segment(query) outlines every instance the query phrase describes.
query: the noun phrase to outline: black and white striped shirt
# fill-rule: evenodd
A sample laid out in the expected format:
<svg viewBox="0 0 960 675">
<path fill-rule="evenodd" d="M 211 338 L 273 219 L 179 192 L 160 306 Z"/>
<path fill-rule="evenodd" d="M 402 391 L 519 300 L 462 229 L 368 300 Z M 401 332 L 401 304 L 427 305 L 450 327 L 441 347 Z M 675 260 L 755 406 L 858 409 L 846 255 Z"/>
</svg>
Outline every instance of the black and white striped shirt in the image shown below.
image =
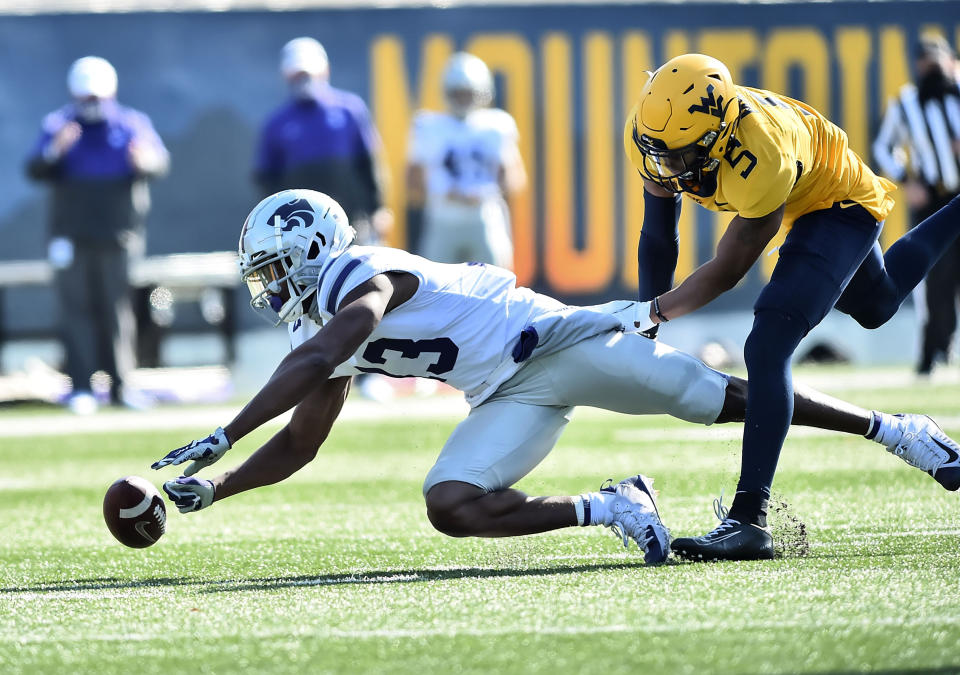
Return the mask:
<svg viewBox="0 0 960 675">
<path fill-rule="evenodd" d="M 921 102 L 915 85 L 909 84 L 901 88 L 898 97 L 889 103 L 881 126 L 873 145 L 874 156 L 882 172 L 901 182 L 909 175 L 938 190 L 951 193 L 960 192 L 960 97 L 953 93 Z"/>
</svg>

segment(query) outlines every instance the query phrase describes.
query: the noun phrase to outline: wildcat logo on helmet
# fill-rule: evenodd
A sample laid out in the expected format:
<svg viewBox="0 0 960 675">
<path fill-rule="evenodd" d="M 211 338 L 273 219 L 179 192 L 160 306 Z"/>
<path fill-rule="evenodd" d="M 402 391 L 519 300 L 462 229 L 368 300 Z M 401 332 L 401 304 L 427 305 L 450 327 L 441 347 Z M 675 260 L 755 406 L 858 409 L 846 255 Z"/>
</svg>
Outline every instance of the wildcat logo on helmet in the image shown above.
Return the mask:
<svg viewBox="0 0 960 675">
<path fill-rule="evenodd" d="M 724 113 L 723 96 L 716 97 L 714 94 L 714 86 L 711 84 L 707 86 L 707 96 L 701 97 L 699 105 L 695 104 L 690 105 L 688 109 L 689 113 L 699 112 L 712 115 L 721 119 L 724 117 Z"/>
<path fill-rule="evenodd" d="M 282 223 L 279 228 L 283 231 L 288 232 L 292 230 L 296 227 L 310 227 L 314 221 L 314 214 L 308 199 L 299 198 L 280 206 L 269 219 L 272 223 L 277 224 L 277 218 Z"/>
</svg>

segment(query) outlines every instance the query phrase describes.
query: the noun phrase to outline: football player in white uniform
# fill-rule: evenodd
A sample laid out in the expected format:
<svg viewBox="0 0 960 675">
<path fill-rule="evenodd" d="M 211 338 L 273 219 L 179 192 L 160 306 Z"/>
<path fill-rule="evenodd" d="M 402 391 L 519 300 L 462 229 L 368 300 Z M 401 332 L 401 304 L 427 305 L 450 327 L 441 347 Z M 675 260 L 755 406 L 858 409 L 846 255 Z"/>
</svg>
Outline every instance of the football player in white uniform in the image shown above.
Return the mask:
<svg viewBox="0 0 960 675">
<path fill-rule="evenodd" d="M 489 263 L 510 269 L 513 265 L 513 251 L 510 221 L 506 199 L 526 187 L 526 174 L 517 144 L 518 132 L 514 119 L 504 110 L 489 107 L 493 97 L 493 79 L 487 66 L 476 56 L 461 52 L 452 56 L 442 77 L 447 112 L 419 111 L 413 120 L 409 143 L 406 195 L 411 208 L 423 210 L 423 230 L 420 237 L 420 253 L 431 260 L 448 263 L 476 261 Z"/>
<path fill-rule="evenodd" d="M 662 562 L 669 552 L 669 534 L 659 518 L 650 479 L 641 474 L 579 496 L 530 497 L 511 487 L 549 454 L 577 405 L 585 405 L 632 414 L 667 413 L 684 420 L 706 424 L 743 420 L 747 382 L 712 370 L 693 357 L 642 335 L 650 303 L 619 301 L 592 307 L 573 307 L 514 284 L 516 278 L 507 270 L 482 264 L 440 264 L 396 249 L 353 245 L 354 232 L 336 201 L 310 190 L 286 190 L 257 204 L 244 224 L 239 247 L 242 275 L 252 294 L 252 306 L 276 325 L 287 322 L 293 348 L 266 384 L 231 422 L 207 437 L 167 453 L 153 468 L 193 461 L 182 477 L 165 482 L 164 489 L 182 512 L 196 511 L 228 496 L 285 479 L 314 458 L 342 408 L 352 375 L 375 372 L 397 377 L 417 376 L 442 380 L 463 391 L 472 408 L 447 441 L 423 485 L 428 516 L 435 528 L 451 536 L 517 536 L 577 525 L 606 525 L 627 545 L 632 539 L 644 552 L 646 562 Z M 906 434 L 900 418 L 859 408 L 798 387 L 793 422 L 865 436 L 881 418 L 889 431 L 879 442 L 947 487 L 960 485 L 960 470 L 955 443 L 943 434 Z M 290 422 L 238 467 L 211 479 L 193 477 L 253 430 L 295 405 Z"/>
</svg>

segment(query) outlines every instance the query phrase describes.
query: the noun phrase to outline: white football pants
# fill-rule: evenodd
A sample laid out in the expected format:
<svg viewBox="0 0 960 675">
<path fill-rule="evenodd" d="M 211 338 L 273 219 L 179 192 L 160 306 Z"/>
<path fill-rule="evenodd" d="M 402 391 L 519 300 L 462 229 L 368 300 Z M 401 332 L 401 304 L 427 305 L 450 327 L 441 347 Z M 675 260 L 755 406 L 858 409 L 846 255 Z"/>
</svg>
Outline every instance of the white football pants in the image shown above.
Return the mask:
<svg viewBox="0 0 960 675">
<path fill-rule="evenodd" d="M 481 262 L 495 265 L 509 269 L 513 269 L 513 250 L 508 209 L 501 198 L 488 199 L 477 207 L 445 202 L 429 205 L 424 213 L 424 230 L 422 236 L 422 255 L 431 260 L 444 263 Z"/>
<path fill-rule="evenodd" d="M 708 425 L 714 422 L 722 410 L 728 380 L 726 376 L 708 367 L 690 355 L 635 333 L 614 332 L 590 338 L 548 356 L 531 360 L 484 402 L 472 409 L 468 417 L 455 428 L 422 485 L 424 494 L 441 481 L 460 481 L 492 491 L 509 487 L 535 468 L 551 451 L 569 420 L 575 406 L 589 406 L 630 414 L 668 414 L 683 420 Z"/>
</svg>

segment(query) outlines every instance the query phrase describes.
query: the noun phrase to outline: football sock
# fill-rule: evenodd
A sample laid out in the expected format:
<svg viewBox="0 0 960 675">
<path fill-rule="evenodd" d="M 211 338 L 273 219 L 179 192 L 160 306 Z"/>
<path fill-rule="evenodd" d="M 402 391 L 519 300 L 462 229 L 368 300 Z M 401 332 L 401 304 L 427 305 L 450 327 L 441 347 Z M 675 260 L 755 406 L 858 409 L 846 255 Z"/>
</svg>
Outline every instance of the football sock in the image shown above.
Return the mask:
<svg viewBox="0 0 960 675">
<path fill-rule="evenodd" d="M 611 516 L 609 506 L 618 496 L 613 492 L 590 492 L 575 498 L 575 506 L 577 514 L 578 524 L 582 526 L 608 524 Z"/>
<path fill-rule="evenodd" d="M 889 414 L 876 411 L 871 411 L 872 418 L 870 428 L 865 437 L 887 447 L 900 441 L 903 434 L 903 430 L 899 418 Z"/>
<path fill-rule="evenodd" d="M 580 496 L 573 497 L 577 521 L 577 525 L 581 526 L 585 526 L 589 524 L 589 498 L 585 495 L 578 495 Z"/>
<path fill-rule="evenodd" d="M 644 219 L 637 250 L 638 260 L 639 292 L 638 298 L 642 301 L 647 301 L 671 289 L 678 256 L 678 244 L 679 238 L 677 226 L 680 210 L 680 195 L 665 197 L 655 196 L 644 190 Z"/>
<path fill-rule="evenodd" d="M 761 309 L 756 311 L 754 324 L 744 348 L 749 380 L 744 428 L 740 479 L 730 515 L 741 522 L 757 524 L 772 484 L 780 452 L 793 416 L 793 386 L 790 365 L 791 356 L 808 329 L 806 320 L 775 310 Z"/>
</svg>

